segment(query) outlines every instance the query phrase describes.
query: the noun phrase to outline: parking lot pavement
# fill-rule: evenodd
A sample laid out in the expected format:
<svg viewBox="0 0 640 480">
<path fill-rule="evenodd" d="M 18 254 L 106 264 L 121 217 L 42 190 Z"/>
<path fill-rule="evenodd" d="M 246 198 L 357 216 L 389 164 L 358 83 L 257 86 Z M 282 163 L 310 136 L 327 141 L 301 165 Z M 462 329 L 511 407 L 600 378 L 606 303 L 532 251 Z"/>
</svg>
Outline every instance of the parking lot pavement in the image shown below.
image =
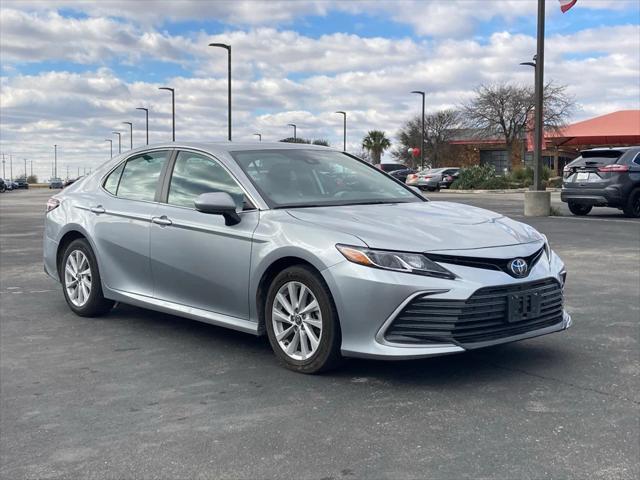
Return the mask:
<svg viewBox="0 0 640 480">
<path fill-rule="evenodd" d="M 279 367 L 265 340 L 192 321 L 122 305 L 103 318 L 79 318 L 68 310 L 58 285 L 42 272 L 41 243 L 44 204 L 50 192 L 33 190 L 0 194 L 0 477 L 8 479 L 29 478 L 372 478 L 550 478 L 631 479 L 640 476 L 639 387 L 640 221 L 610 221 L 619 217 L 521 219 L 543 231 L 569 267 L 566 303 L 574 318 L 574 327 L 566 332 L 471 353 L 407 362 L 347 361 L 343 369 L 321 376 L 302 376 Z M 461 201 L 508 212 L 522 207 L 510 198 L 467 195 Z M 431 198 L 450 198 L 444 192 Z"/>
</svg>

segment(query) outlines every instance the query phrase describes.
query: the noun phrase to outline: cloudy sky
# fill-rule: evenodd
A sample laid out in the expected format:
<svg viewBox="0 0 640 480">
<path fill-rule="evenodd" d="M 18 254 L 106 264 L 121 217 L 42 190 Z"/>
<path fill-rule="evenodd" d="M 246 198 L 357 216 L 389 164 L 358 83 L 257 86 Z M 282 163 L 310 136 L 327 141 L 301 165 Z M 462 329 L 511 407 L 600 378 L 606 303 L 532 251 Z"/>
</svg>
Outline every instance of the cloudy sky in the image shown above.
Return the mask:
<svg viewBox="0 0 640 480">
<path fill-rule="evenodd" d="M 34 172 L 44 179 L 50 176 L 54 143 L 59 145 L 60 176 L 97 166 L 109 157 L 108 139 L 114 130 L 128 131 L 124 121 L 134 122 L 134 147 L 144 143 L 144 113 L 134 107 L 150 108 L 150 143 L 170 140 L 170 93 L 157 90 L 162 85 L 176 88 L 176 140 L 224 140 L 226 136 L 226 51 L 207 47 L 210 42 L 231 43 L 233 48 L 234 141 L 257 141 L 252 133 L 261 132 L 265 141 L 274 141 L 292 134 L 288 123 L 297 123 L 299 136 L 328 139 L 332 145 L 341 146 L 342 124 L 336 110 L 348 110 L 349 150 L 358 151 L 360 140 L 368 129 L 384 129 L 392 139 L 403 122 L 420 111 L 419 97 L 407 92 L 426 89 L 428 111 L 455 106 L 469 98 L 480 83 L 511 81 L 524 84 L 533 81 L 533 72 L 517 63 L 530 60 L 535 50 L 536 0 L 344 1 L 68 0 L 3 0 L 0 17 L 1 65 L 1 152 L 14 155 L 13 177 L 24 171 L 23 159 L 34 160 Z M 566 84 L 578 103 L 575 121 L 619 109 L 640 109 L 640 1 L 583 0 L 563 15 L 556 0 L 547 0 L 546 78 Z M 123 147 L 128 147 L 129 133 L 123 134 Z M 5 175 L 9 176 L 9 156 Z"/>
</svg>

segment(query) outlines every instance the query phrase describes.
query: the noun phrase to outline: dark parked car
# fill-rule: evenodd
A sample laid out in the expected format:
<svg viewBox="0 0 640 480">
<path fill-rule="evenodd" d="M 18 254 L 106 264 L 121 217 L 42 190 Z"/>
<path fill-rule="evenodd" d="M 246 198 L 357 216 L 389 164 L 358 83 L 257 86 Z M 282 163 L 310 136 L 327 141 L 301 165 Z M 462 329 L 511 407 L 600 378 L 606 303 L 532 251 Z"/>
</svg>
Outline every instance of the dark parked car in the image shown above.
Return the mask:
<svg viewBox="0 0 640 480">
<path fill-rule="evenodd" d="M 61 189 L 64 187 L 64 183 L 62 179 L 58 178 L 51 178 L 49 182 L 49 189 Z"/>
<path fill-rule="evenodd" d="M 580 156 L 565 166 L 563 174 L 563 186 L 561 194 L 561 201 L 568 203 L 569 210 L 575 215 L 587 215 L 594 206 L 600 206 L 617 208 L 622 210 L 626 216 L 640 218 L 640 146 L 616 148 L 601 148 L 582 151 Z"/>
<path fill-rule="evenodd" d="M 389 176 L 390 175 L 402 182 L 405 183 L 408 175 L 416 173 L 416 169 L 408 168 L 404 168 L 399 170 L 396 170 L 389 172 Z"/>
<path fill-rule="evenodd" d="M 2 193 L 6 191 L 7 189 L 7 185 L 4 180 L 5 179 L 0 178 L 0 193 Z"/>
<path fill-rule="evenodd" d="M 386 173 L 390 173 L 395 171 L 407 169 L 408 168 L 406 165 L 399 163 L 382 163 L 377 166 Z"/>
<path fill-rule="evenodd" d="M 66 180 L 63 185 L 63 188 L 65 188 L 71 185 L 82 178 L 83 177 L 78 177 L 76 178 L 71 178 Z"/>
<path fill-rule="evenodd" d="M 19 178 L 16 180 L 17 186 L 17 188 L 22 189 L 28 189 L 29 187 L 29 185 L 26 179 L 27 178 L 21 177 L 23 178 Z"/>
<path fill-rule="evenodd" d="M 460 172 L 460 168 L 451 168 L 442 172 L 442 178 L 438 185 L 440 186 L 438 187 L 446 189 L 450 188 L 452 183 L 459 177 Z"/>
</svg>

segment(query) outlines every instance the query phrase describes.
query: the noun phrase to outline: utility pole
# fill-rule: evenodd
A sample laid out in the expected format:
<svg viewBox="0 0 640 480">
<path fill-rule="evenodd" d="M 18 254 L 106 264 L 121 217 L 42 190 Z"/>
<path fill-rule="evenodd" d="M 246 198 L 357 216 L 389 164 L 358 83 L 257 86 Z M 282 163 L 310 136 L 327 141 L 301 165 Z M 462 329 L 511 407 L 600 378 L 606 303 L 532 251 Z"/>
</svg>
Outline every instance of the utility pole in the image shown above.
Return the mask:
<svg viewBox="0 0 640 480">
<path fill-rule="evenodd" d="M 421 169 L 424 169 L 424 155 L 425 133 L 425 91 L 412 91 L 411 93 L 417 94 L 421 95 L 422 99 L 422 108 L 421 131 L 421 143 L 420 147 L 421 165 Z"/>
<path fill-rule="evenodd" d="M 54 145 L 54 178 L 57 178 L 57 145 L 58 144 Z"/>
</svg>

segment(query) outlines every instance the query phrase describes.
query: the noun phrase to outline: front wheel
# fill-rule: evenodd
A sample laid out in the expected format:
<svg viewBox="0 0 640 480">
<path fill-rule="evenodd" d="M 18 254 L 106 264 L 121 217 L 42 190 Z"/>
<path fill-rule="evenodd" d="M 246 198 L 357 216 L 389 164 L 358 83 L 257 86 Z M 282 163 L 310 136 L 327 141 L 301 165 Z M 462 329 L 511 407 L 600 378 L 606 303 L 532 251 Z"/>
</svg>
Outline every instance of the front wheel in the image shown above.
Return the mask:
<svg viewBox="0 0 640 480">
<path fill-rule="evenodd" d="M 633 218 L 640 218 L 640 189 L 636 189 L 636 190 L 632 192 L 628 199 L 626 206 L 623 209 L 625 216 Z"/>
<path fill-rule="evenodd" d="M 63 256 L 60 267 L 61 271 L 60 277 L 63 284 L 63 290 L 67 303 L 73 312 L 80 316 L 97 316 L 107 312 L 113 307 L 114 302 L 105 298 L 103 294 L 97 262 L 90 245 L 85 239 L 76 239 L 68 245 Z"/>
<path fill-rule="evenodd" d="M 592 206 L 590 205 L 581 204 L 573 202 L 569 202 L 568 207 L 572 214 L 579 216 L 584 216 L 588 214 L 592 209 Z"/>
<path fill-rule="evenodd" d="M 301 265 L 288 268 L 276 276 L 269 289 L 265 307 L 265 323 L 270 344 L 275 354 L 286 367 L 297 372 L 311 374 L 328 370 L 336 366 L 341 360 L 340 350 L 341 338 L 337 312 L 328 288 L 320 276 L 311 268 Z"/>
</svg>

